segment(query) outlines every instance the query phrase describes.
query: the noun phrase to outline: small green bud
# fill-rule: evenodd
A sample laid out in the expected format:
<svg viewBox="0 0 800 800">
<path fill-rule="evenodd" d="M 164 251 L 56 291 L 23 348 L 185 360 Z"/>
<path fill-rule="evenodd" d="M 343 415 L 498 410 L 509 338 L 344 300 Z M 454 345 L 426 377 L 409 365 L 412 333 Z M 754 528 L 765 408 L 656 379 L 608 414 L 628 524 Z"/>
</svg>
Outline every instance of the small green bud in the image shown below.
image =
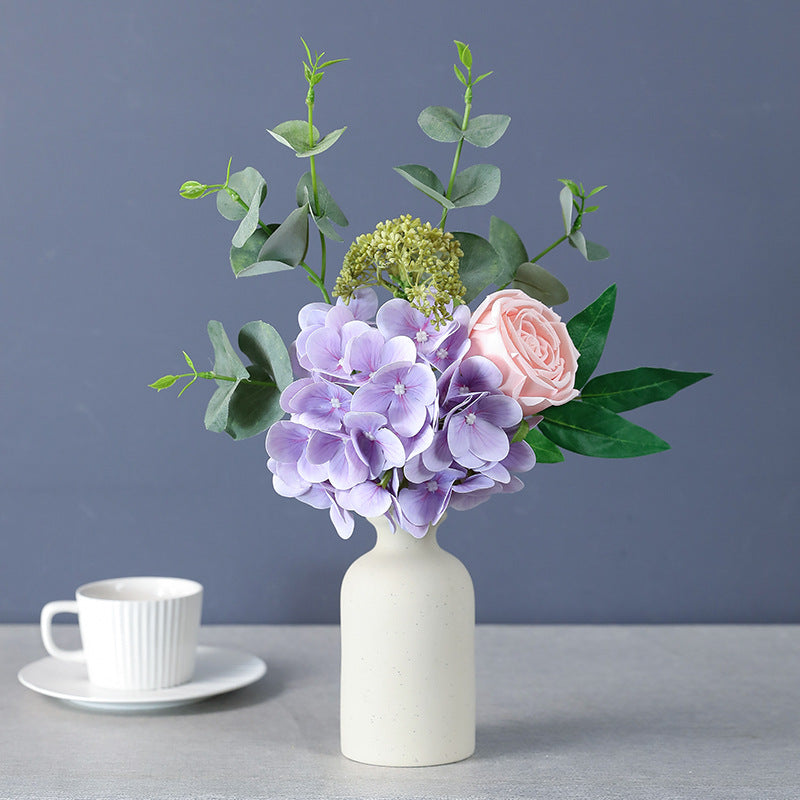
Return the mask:
<svg viewBox="0 0 800 800">
<path fill-rule="evenodd" d="M 208 188 L 208 186 L 192 180 L 190 180 L 183 183 L 179 191 L 184 198 L 191 199 L 201 198 Z"/>
</svg>

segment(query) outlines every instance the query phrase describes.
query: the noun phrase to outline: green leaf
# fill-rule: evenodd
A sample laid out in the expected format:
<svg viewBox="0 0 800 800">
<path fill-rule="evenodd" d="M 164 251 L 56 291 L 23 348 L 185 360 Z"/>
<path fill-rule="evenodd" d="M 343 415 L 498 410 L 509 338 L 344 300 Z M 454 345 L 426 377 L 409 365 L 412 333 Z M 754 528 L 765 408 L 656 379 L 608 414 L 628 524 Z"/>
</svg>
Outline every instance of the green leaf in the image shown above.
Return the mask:
<svg viewBox="0 0 800 800">
<path fill-rule="evenodd" d="M 241 222 L 232 240 L 232 247 L 241 248 L 259 226 L 259 218 L 260 204 L 262 200 L 261 189 L 259 186 L 249 200 L 249 210 Z M 266 184 L 263 188 L 266 189 Z"/>
<path fill-rule="evenodd" d="M 258 261 L 238 273 L 236 277 L 252 276 L 290 269 L 297 266 L 304 258 L 308 244 L 308 206 L 304 205 L 292 211 L 265 242 L 258 254 Z"/>
<path fill-rule="evenodd" d="M 477 84 L 478 83 L 484 79 L 492 74 L 493 74 L 493 70 L 483 74 L 473 81 L 473 85 Z"/>
<path fill-rule="evenodd" d="M 408 164 L 393 168 L 397 172 L 416 188 L 448 210 L 455 208 L 454 204 L 444 196 L 445 190 L 441 182 L 433 171 L 421 165 Z"/>
<path fill-rule="evenodd" d="M 340 137 L 346 129 L 346 126 L 335 130 L 325 136 L 315 144 L 315 146 L 302 152 L 297 152 L 297 157 L 306 157 L 315 156 L 329 149 Z"/>
<path fill-rule="evenodd" d="M 518 427 L 511 440 L 512 444 L 524 440 L 530 431 L 531 427 L 526 419 L 523 419 L 520 423 Z"/>
<path fill-rule="evenodd" d="M 238 383 L 224 382 L 219 382 L 219 386 L 212 396 L 207 406 L 204 419 L 204 423 L 207 430 L 220 433 L 225 432 L 228 421 L 229 407 L 230 400 Z"/>
<path fill-rule="evenodd" d="M 467 80 L 462 72 L 455 63 L 453 66 L 455 74 L 458 79 L 463 85 L 467 86 Z"/>
<path fill-rule="evenodd" d="M 279 227 L 279 224 L 275 223 L 267 226 L 267 232 L 259 226 L 240 249 L 232 245 L 230 252 L 230 261 L 233 272 L 237 276 L 243 271 L 258 261 L 258 254 L 269 236 L 273 232 Z"/>
<path fill-rule="evenodd" d="M 464 302 L 469 303 L 473 300 L 488 286 L 493 283 L 497 283 L 498 275 L 498 256 L 491 244 L 480 236 L 467 232 L 453 232 L 453 237 L 457 239 L 464 254 L 460 261 L 459 268 L 459 275 L 466 289 Z"/>
<path fill-rule="evenodd" d="M 317 187 L 319 202 L 319 208 L 313 208 L 313 189 L 311 173 L 308 171 L 302 175 L 298 182 L 296 190 L 296 201 L 298 206 L 302 206 L 306 202 L 306 198 L 312 198 L 308 202 L 312 213 L 317 217 L 326 217 L 339 226 L 346 227 L 349 223 L 346 217 L 334 200 L 327 188 L 321 180 L 317 179 Z"/>
<path fill-rule="evenodd" d="M 267 131 L 277 141 L 295 151 L 296 154 L 301 155 L 314 146 L 309 144 L 308 137 L 308 122 L 301 120 L 290 120 L 277 125 L 273 130 L 267 129 Z M 312 125 L 314 144 L 318 142 L 320 135 L 319 130 Z"/>
<path fill-rule="evenodd" d="M 607 409 L 590 403 L 573 401 L 561 406 L 552 406 L 541 412 L 543 418 L 538 427 L 546 437 L 565 449 L 587 456 L 610 458 L 622 458 L 643 456 L 669 449 L 669 445 L 653 433 L 632 423 Z"/>
<path fill-rule="evenodd" d="M 630 370 L 610 373 L 595 377 L 586 384 L 581 392 L 581 400 L 605 407 L 614 412 L 622 412 L 651 403 L 667 399 L 680 390 L 710 376 L 711 373 L 693 372 L 683 372 L 660 368 L 642 367 Z"/>
<path fill-rule="evenodd" d="M 478 164 L 467 168 L 457 175 L 453 184 L 451 199 L 456 208 L 484 205 L 492 201 L 499 191 L 501 179 L 500 169 L 494 165 Z"/>
<path fill-rule="evenodd" d="M 568 179 L 558 179 L 564 186 L 568 187 L 573 195 L 580 197 L 581 195 L 580 189 L 578 185 L 575 181 Z"/>
<path fill-rule="evenodd" d="M 229 398 L 226 423 L 224 430 L 236 441 L 261 434 L 285 415 L 279 404 L 280 391 L 273 387 L 253 383 L 239 382 L 235 387 Z M 249 367 L 250 377 L 255 381 L 262 381 L 267 377 L 263 371 L 256 367 Z"/>
<path fill-rule="evenodd" d="M 602 293 L 600 297 L 580 312 L 567 323 L 569 335 L 580 354 L 576 375 L 575 388 L 580 389 L 584 386 L 597 366 L 603 351 L 614 312 L 617 289 L 615 283 Z"/>
<path fill-rule="evenodd" d="M 457 40 L 453 40 L 457 47 L 461 63 L 468 68 L 470 68 L 472 64 L 472 56 L 468 45 Z"/>
<path fill-rule="evenodd" d="M 175 384 L 179 379 L 179 377 L 174 375 L 165 375 L 154 382 L 148 385 L 150 388 L 154 388 L 158 391 L 168 388 Z"/>
<path fill-rule="evenodd" d="M 504 286 L 513 280 L 519 266 L 528 261 L 528 255 L 521 239 L 511 225 L 495 216 L 491 216 L 489 240 L 498 257 L 498 265 L 497 286 Z"/>
<path fill-rule="evenodd" d="M 572 192 L 569 186 L 565 185 L 560 192 L 559 197 L 562 213 L 562 218 L 566 234 L 569 235 L 572 227 Z"/>
<path fill-rule="evenodd" d="M 508 115 L 498 114 L 484 114 L 470 120 L 466 130 L 463 134 L 465 140 L 476 146 L 484 148 L 491 146 L 501 138 L 507 129 L 511 119 Z"/>
<path fill-rule="evenodd" d="M 213 347 L 215 358 L 213 370 L 216 374 L 239 379 L 246 378 L 248 374 L 241 360 L 233 348 L 221 323 L 213 320 L 208 322 L 207 331 Z M 232 385 L 231 381 L 216 381 L 220 386 L 227 385 Z"/>
<path fill-rule="evenodd" d="M 423 132 L 433 140 L 441 142 L 458 142 L 463 136 L 461 128 L 462 118 L 452 109 L 441 106 L 432 106 L 424 109 L 418 116 L 418 123 Z"/>
<path fill-rule="evenodd" d="M 255 195 L 257 189 L 261 189 L 262 194 L 259 206 L 263 203 L 267 193 L 267 188 L 265 180 L 257 170 L 251 167 L 246 168 L 231 175 L 228 181 L 228 186 L 232 189 L 246 202 Z M 223 189 L 216 193 L 217 209 L 222 216 L 229 220 L 236 221 L 243 219 L 247 215 L 249 208 L 244 207 Z"/>
<path fill-rule="evenodd" d="M 252 364 L 266 371 L 270 379 L 276 383 L 279 390 L 285 389 L 293 380 L 292 370 L 288 351 L 280 335 L 275 328 L 260 320 L 250 322 L 243 326 L 239 333 L 238 340 L 239 349 L 251 360 Z"/>
<path fill-rule="evenodd" d="M 564 458 L 563 454 L 557 446 L 543 435 L 537 427 L 531 428 L 525 439 L 534 451 L 537 463 L 556 463 L 563 462 Z"/>
<path fill-rule="evenodd" d="M 587 198 L 592 196 L 598 193 L 604 189 L 607 188 L 607 185 L 604 185 L 593 188 L 587 196 Z"/>
<path fill-rule="evenodd" d="M 587 256 L 586 256 L 588 261 L 597 261 L 607 259 L 610 255 L 608 250 L 603 246 L 591 241 L 587 240 L 585 242 Z"/>
<path fill-rule="evenodd" d="M 568 239 L 571 245 L 577 249 L 578 249 L 585 259 L 589 261 L 588 256 L 586 242 L 585 238 L 580 231 L 576 231 L 569 234 Z"/>
<path fill-rule="evenodd" d="M 520 289 L 529 296 L 538 300 L 550 307 L 566 302 L 569 298 L 568 290 L 558 279 L 538 264 L 527 262 L 519 266 L 512 284 L 513 288 Z"/>
</svg>

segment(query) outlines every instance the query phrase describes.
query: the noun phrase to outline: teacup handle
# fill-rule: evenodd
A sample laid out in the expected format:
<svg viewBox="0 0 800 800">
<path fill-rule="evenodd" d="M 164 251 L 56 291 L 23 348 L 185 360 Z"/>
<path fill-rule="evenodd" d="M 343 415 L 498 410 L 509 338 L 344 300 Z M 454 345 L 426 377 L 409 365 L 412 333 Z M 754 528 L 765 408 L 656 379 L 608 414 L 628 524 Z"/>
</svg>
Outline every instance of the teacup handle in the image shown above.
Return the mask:
<svg viewBox="0 0 800 800">
<path fill-rule="evenodd" d="M 65 650 L 55 644 L 52 633 L 52 620 L 55 615 L 62 613 L 78 614 L 78 605 L 76 601 L 53 601 L 45 605 L 42 609 L 40 623 L 42 640 L 46 650 L 51 656 L 68 661 L 85 661 L 83 649 Z"/>
</svg>

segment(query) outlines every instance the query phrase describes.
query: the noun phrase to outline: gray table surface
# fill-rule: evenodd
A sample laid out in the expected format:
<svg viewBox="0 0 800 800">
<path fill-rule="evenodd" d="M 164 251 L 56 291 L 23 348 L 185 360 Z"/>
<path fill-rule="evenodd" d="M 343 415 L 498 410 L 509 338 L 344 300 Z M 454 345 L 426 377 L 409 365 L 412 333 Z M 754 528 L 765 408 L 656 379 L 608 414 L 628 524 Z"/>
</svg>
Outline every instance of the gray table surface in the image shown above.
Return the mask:
<svg viewBox="0 0 800 800">
<path fill-rule="evenodd" d="M 121 714 L 86 710 L 31 692 L 16 681 L 17 670 L 44 655 L 36 625 L 0 625 L 0 797 L 18 800 L 61 798 L 143 799 L 312 798 L 460 798 L 632 798 L 786 800 L 800 799 L 800 626 L 479 626 L 477 634 L 478 698 L 478 744 L 476 754 L 465 762 L 433 768 L 377 768 L 350 762 L 338 753 L 338 628 L 329 626 L 215 626 L 202 628 L 201 643 L 243 649 L 263 657 L 270 669 L 265 679 L 239 691 L 172 710 Z M 66 625 L 60 631 L 65 643 L 73 631 Z"/>
</svg>

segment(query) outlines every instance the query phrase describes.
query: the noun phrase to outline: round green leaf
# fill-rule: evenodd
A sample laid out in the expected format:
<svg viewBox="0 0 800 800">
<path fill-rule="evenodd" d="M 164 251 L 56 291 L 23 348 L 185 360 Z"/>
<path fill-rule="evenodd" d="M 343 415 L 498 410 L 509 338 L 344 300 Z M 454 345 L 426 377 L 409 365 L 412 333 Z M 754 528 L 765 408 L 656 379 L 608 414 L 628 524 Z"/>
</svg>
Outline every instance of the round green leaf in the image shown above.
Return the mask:
<svg viewBox="0 0 800 800">
<path fill-rule="evenodd" d="M 247 377 L 247 372 L 240 358 L 233 348 L 230 342 L 222 324 L 217 321 L 213 320 L 208 323 L 207 329 L 209 337 L 213 347 L 215 358 L 213 370 L 217 374 L 239 379 Z M 220 386 L 231 385 L 231 381 L 216 381 Z"/>
<path fill-rule="evenodd" d="M 466 289 L 464 302 L 469 303 L 491 284 L 497 282 L 498 266 L 498 259 L 497 254 L 491 244 L 480 236 L 467 232 L 453 232 L 453 237 L 457 239 L 464 254 L 460 261 L 459 268 L 459 275 Z"/>
<path fill-rule="evenodd" d="M 309 148 L 303 151 L 296 151 L 297 157 L 306 157 L 315 156 L 329 149 L 340 137 L 346 129 L 345 127 L 335 130 L 328 134 L 316 143 L 314 147 Z"/>
<path fill-rule="evenodd" d="M 253 365 L 265 370 L 281 392 L 294 380 L 288 351 L 280 335 L 275 328 L 260 320 L 250 322 L 243 326 L 239 333 L 238 344 L 241 351 L 249 358 Z"/>
<path fill-rule="evenodd" d="M 304 204 L 290 213 L 284 221 L 266 241 L 259 252 L 258 261 L 263 262 L 275 261 L 281 262 L 291 268 L 297 266 L 304 258 L 308 244 L 308 206 Z M 261 273 L 246 270 L 243 274 L 259 274 Z"/>
<path fill-rule="evenodd" d="M 444 194 L 444 186 L 433 171 L 421 165 L 409 164 L 393 168 L 397 172 L 416 188 L 449 210 L 456 207 Z"/>
<path fill-rule="evenodd" d="M 519 266 L 528 261 L 528 255 L 521 239 L 511 225 L 492 215 L 490 222 L 490 231 L 489 240 L 498 255 L 498 269 L 497 286 L 504 286 L 513 280 Z"/>
<path fill-rule="evenodd" d="M 474 145 L 483 148 L 491 146 L 501 138 L 507 129 L 511 119 L 509 115 L 497 114 L 487 114 L 478 116 L 470 120 L 466 130 L 463 134 L 464 139 Z"/>
<path fill-rule="evenodd" d="M 463 136 L 461 128 L 462 118 L 452 109 L 441 106 L 431 106 L 420 112 L 417 120 L 420 127 L 431 139 L 441 142 L 458 142 Z"/>
<path fill-rule="evenodd" d="M 232 245 L 230 252 L 230 261 L 234 274 L 237 276 L 246 269 L 258 261 L 258 255 L 265 242 L 270 234 L 280 226 L 276 223 L 267 226 L 268 232 L 259 226 L 240 249 Z"/>
<path fill-rule="evenodd" d="M 274 139 L 293 150 L 299 155 L 309 150 L 314 145 L 309 145 L 308 134 L 309 129 L 307 121 L 299 120 L 289 120 L 278 125 L 273 129 L 266 129 Z M 318 142 L 320 134 L 316 127 L 312 125 L 314 144 Z"/>
<path fill-rule="evenodd" d="M 492 201 L 499 191 L 501 179 L 500 169 L 494 165 L 478 164 L 467 168 L 457 175 L 453 184 L 451 199 L 455 208 L 484 205 Z"/>
</svg>

